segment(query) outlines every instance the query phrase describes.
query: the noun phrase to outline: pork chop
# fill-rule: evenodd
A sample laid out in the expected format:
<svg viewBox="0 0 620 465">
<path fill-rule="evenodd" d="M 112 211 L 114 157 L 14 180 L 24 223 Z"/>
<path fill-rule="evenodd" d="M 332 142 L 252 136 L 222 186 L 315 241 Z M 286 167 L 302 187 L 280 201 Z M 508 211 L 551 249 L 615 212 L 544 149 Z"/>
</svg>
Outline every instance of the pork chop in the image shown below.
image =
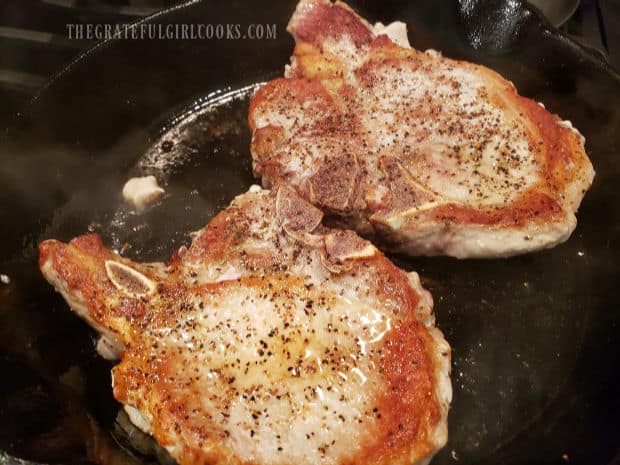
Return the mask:
<svg viewBox="0 0 620 465">
<path fill-rule="evenodd" d="M 414 255 L 449 255 L 463 258 L 507 256 L 553 246 L 567 239 L 576 226 L 575 213 L 595 174 L 584 149 L 584 138 L 570 123 L 547 111 L 542 105 L 518 95 L 513 84 L 485 66 L 448 59 L 434 50 L 420 51 L 408 47 L 407 38 L 399 24 L 372 27 L 345 4 L 323 0 L 301 0 L 287 27 L 297 43 L 285 76 L 267 83 L 255 93 L 250 104 L 249 123 L 253 133 L 251 150 L 254 170 L 267 188 L 284 182 L 326 213 L 335 224 L 350 227 L 389 250 Z"/>
<path fill-rule="evenodd" d="M 40 269 L 75 311 L 121 349 L 121 361 L 113 370 L 113 393 L 137 426 L 153 436 L 182 465 L 206 464 L 299 465 L 336 464 L 425 464 L 447 440 L 447 413 L 451 398 L 450 371 L 450 348 L 434 324 L 431 295 L 421 287 L 417 273 L 403 273 L 371 244 L 350 231 L 329 229 L 321 224 L 323 214 L 285 186 L 270 192 L 256 186 L 237 198 L 193 238 L 192 246 L 175 253 L 169 265 L 135 263 L 106 249 L 97 235 L 83 235 L 66 244 L 51 239 L 40 244 Z"/>
</svg>

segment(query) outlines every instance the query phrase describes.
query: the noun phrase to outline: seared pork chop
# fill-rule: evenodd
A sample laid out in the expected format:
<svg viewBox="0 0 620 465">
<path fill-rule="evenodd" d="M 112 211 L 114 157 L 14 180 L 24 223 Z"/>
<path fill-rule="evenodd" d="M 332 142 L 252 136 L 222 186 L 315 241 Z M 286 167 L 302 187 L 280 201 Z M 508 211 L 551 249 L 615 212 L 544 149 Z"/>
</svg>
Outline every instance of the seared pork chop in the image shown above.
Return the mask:
<svg viewBox="0 0 620 465">
<path fill-rule="evenodd" d="M 271 192 L 255 187 L 237 198 L 194 237 L 191 247 L 177 252 L 169 264 L 137 264 L 106 249 L 97 235 L 81 236 L 66 244 L 51 239 L 40 244 L 40 269 L 76 312 L 121 348 L 121 361 L 113 370 L 114 394 L 136 425 L 153 436 L 182 465 L 207 464 L 298 465 L 337 464 L 425 464 L 447 439 L 447 413 L 451 398 L 450 371 L 450 348 L 434 324 L 431 295 L 421 287 L 417 273 L 404 273 L 368 242 L 351 231 L 329 229 L 321 224 L 322 213 L 285 186 Z"/>
<path fill-rule="evenodd" d="M 424 52 L 407 47 L 406 36 L 393 34 L 400 27 L 371 26 L 343 3 L 331 3 L 327 0 L 301 0 L 288 26 L 297 43 L 285 77 L 268 82 L 253 97 L 249 112 L 254 170 L 267 188 L 285 182 L 334 219 L 334 224 L 349 226 L 389 250 L 415 255 L 450 255 L 458 257 L 506 256 L 552 246 L 567 239 L 576 226 L 575 213 L 595 174 L 584 149 L 584 139 L 569 123 L 545 110 L 542 105 L 518 95 L 512 83 L 486 67 L 449 59 L 430 49 Z"/>
</svg>

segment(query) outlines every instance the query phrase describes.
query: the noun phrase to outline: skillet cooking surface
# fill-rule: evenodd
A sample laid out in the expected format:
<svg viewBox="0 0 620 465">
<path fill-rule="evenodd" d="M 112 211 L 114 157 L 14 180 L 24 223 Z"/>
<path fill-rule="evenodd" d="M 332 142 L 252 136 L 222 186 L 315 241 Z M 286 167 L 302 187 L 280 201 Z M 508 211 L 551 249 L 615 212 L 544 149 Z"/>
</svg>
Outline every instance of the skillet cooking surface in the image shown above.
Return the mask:
<svg viewBox="0 0 620 465">
<path fill-rule="evenodd" d="M 294 1 L 271 1 L 269 8 L 255 9 L 248 1 L 232 0 L 225 2 L 195 2 L 147 20 L 155 23 L 276 24 L 277 40 L 120 40 L 103 43 L 60 74 L 30 105 L 11 133 L 0 170 L 0 222 L 4 234 L 0 250 L 0 272 L 9 276 L 10 284 L 0 284 L 0 367 L 4 381 L 0 388 L 0 449 L 14 456 L 45 462 L 83 463 L 106 454 L 107 463 L 134 463 L 120 448 L 128 445 L 110 388 L 109 365 L 94 353 L 94 333 L 72 313 L 37 271 L 35 245 L 44 238 L 68 239 L 91 230 L 99 231 L 106 244 L 139 261 L 167 260 L 174 249 L 189 242 L 188 232 L 202 227 L 220 209 L 252 183 L 246 115 L 251 86 L 281 74 L 294 45 L 284 28 L 294 6 Z M 418 271 L 435 298 L 436 321 L 453 348 L 453 402 L 449 420 L 450 440 L 432 463 L 530 464 L 535 463 L 606 464 L 618 459 L 620 405 L 618 363 L 619 202 L 620 78 L 595 56 L 548 29 L 531 11 L 514 1 L 461 2 L 443 1 L 388 2 L 376 0 L 353 4 L 369 20 L 403 20 L 408 24 L 411 44 L 418 49 L 436 48 L 449 57 L 466 59 L 492 67 L 514 82 L 522 95 L 537 99 L 582 130 L 597 176 L 578 213 L 578 228 L 568 242 L 548 251 L 508 259 L 459 261 L 451 258 L 394 258 L 404 268 Z M 143 216 L 132 215 L 119 199 L 123 181 L 139 173 L 155 174 L 166 187 L 167 197 Z M 143 463 L 170 460 L 149 445 L 133 445 L 132 453 Z M 14 463 L 1 452 L 0 463 Z"/>
</svg>

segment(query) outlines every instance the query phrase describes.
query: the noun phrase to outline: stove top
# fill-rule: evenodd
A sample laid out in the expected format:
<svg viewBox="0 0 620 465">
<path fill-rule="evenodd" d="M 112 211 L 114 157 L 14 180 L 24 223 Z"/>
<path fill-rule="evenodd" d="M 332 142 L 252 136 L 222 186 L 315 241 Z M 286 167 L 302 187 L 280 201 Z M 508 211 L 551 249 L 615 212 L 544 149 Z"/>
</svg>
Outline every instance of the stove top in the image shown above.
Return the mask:
<svg viewBox="0 0 620 465">
<path fill-rule="evenodd" d="M 43 83 L 82 52 L 95 44 L 97 34 L 87 34 L 85 28 L 97 25 L 109 25 L 113 27 L 133 22 L 160 10 L 182 2 L 178 0 L 33 0 L 26 2 L 22 0 L 7 0 L 0 3 L 0 99 L 4 103 L 0 109 L 0 123 L 6 123 Z M 620 3 L 610 0 L 581 0 L 572 17 L 560 27 L 563 32 L 585 45 L 596 49 L 608 59 L 612 65 L 620 69 Z"/>
</svg>

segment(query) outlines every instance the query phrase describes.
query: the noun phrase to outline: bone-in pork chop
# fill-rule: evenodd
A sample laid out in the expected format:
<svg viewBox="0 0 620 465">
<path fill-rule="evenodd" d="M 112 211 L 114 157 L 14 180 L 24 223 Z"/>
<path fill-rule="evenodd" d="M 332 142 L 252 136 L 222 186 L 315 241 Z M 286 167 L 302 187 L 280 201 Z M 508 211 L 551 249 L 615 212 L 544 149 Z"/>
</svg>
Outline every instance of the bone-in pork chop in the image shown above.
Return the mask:
<svg viewBox="0 0 620 465">
<path fill-rule="evenodd" d="M 137 426 L 149 433 L 182 465 L 206 464 L 299 465 L 338 464 L 424 464 L 447 440 L 447 413 L 451 397 L 450 348 L 434 324 L 431 295 L 421 287 L 418 274 L 401 271 L 370 243 L 350 231 L 329 229 L 321 224 L 322 213 L 285 186 L 271 192 L 255 187 L 237 198 L 194 237 L 191 247 L 177 252 L 169 264 L 137 264 L 106 249 L 97 235 L 81 236 L 66 244 L 51 239 L 40 244 L 40 269 L 75 311 L 120 348 L 121 361 L 113 370 L 113 392 Z"/>
<path fill-rule="evenodd" d="M 320 0 L 301 0 L 288 26 L 297 43 L 284 77 L 269 82 L 253 96 L 248 120 L 253 131 L 252 150 L 255 173 L 267 188 L 284 182 L 292 186 L 306 199 L 323 210 L 336 224 L 349 226 L 389 250 L 415 255 L 450 255 L 458 257 L 506 256 L 553 246 L 567 239 L 576 226 L 575 213 L 595 174 L 584 149 L 584 139 L 570 123 L 547 111 L 542 105 L 518 95 L 512 83 L 486 67 L 449 59 L 432 50 L 424 52 L 409 48 L 405 31 L 397 25 L 372 27 L 343 3 Z"/>
</svg>

